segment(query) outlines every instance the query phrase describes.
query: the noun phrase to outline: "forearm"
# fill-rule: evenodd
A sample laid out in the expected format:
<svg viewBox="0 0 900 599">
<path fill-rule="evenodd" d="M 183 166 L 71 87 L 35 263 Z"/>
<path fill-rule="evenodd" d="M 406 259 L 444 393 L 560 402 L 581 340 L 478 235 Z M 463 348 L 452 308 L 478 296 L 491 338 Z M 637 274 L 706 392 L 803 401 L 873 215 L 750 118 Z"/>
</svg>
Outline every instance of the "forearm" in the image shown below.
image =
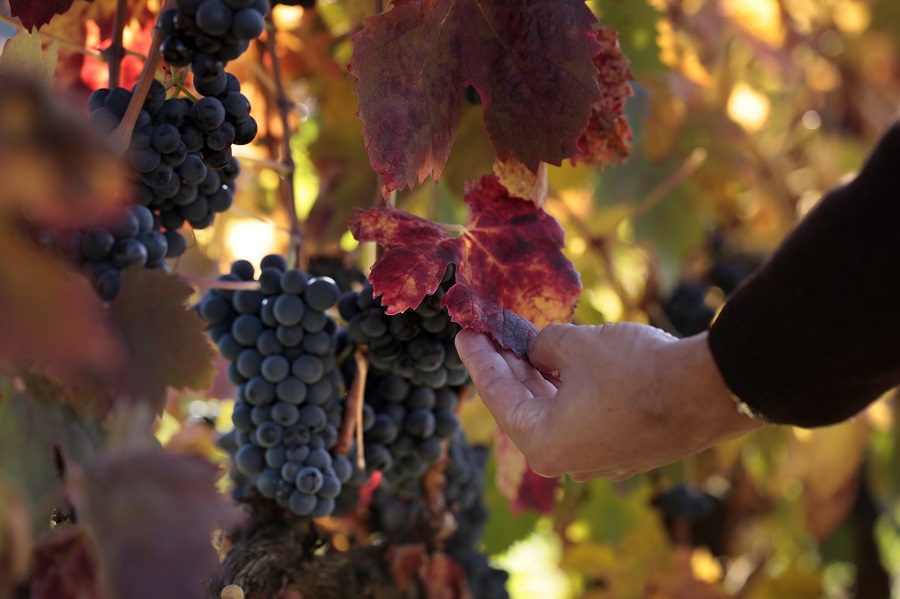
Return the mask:
<svg viewBox="0 0 900 599">
<path fill-rule="evenodd" d="M 709 347 L 728 387 L 754 410 L 771 422 L 813 426 L 836 423 L 858 412 L 884 392 L 900 382 L 900 238 L 900 126 L 895 126 L 883 139 L 855 181 L 828 194 L 785 241 L 769 262 L 732 296 L 709 332 Z"/>
</svg>

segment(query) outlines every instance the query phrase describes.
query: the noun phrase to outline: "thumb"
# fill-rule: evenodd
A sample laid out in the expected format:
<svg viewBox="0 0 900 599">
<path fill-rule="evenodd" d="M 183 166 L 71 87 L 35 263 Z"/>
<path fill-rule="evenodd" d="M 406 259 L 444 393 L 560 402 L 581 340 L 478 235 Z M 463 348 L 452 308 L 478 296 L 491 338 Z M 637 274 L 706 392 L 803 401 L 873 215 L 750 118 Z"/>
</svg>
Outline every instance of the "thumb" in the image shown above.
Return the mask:
<svg viewBox="0 0 900 599">
<path fill-rule="evenodd" d="M 531 363 L 542 372 L 548 373 L 556 371 L 562 371 L 571 356 L 571 350 L 567 338 L 570 343 L 578 328 L 575 324 L 550 324 L 539 332 L 529 345 L 528 350 L 528 358 Z"/>
</svg>

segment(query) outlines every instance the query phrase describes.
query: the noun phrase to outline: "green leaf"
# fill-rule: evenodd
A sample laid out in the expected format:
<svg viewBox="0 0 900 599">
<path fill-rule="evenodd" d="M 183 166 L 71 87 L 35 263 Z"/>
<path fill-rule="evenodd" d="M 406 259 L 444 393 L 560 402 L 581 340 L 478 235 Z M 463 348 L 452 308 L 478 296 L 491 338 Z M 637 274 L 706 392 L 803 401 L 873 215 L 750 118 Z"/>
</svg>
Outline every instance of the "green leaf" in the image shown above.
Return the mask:
<svg viewBox="0 0 900 599">
<path fill-rule="evenodd" d="M 526 510 L 521 511 L 517 516 L 512 513 L 508 499 L 501 493 L 496 484 L 487 484 L 485 490 L 485 502 L 491 515 L 485 525 L 483 539 L 485 555 L 494 555 L 505 551 L 514 543 L 527 537 L 532 533 L 540 516 L 537 512 Z M 492 453 L 491 459 L 485 474 L 485 480 L 494 482 L 497 465 Z"/>
<path fill-rule="evenodd" d="M 120 333 L 125 351 L 125 364 L 122 385 L 123 391 L 133 398 L 148 403 L 158 412 L 163 411 L 166 388 L 201 390 L 210 386 L 215 372 L 213 365 L 215 352 L 204 332 L 205 324 L 196 312 L 187 308 L 186 303 L 193 291 L 190 286 L 159 270 L 137 270 L 124 273 L 121 294 L 110 304 L 110 316 L 114 326 Z"/>
<path fill-rule="evenodd" d="M 33 527 L 36 533 L 48 530 L 53 509 L 59 507 L 62 500 L 57 452 L 68 469 L 74 463 L 84 466 L 93 456 L 99 444 L 99 431 L 89 422 L 78 417 L 75 412 L 51 399 L 32 397 L 15 390 L 8 379 L 0 387 L 0 477 L 7 478 L 25 493 L 33 516 Z"/>
<path fill-rule="evenodd" d="M 625 55 L 630 61 L 630 66 L 635 75 L 640 76 L 653 75 L 665 73 L 666 69 L 660 58 L 660 49 L 657 43 L 657 23 L 663 16 L 645 0 L 600 0 L 589 4 L 594 7 L 603 25 L 611 27 L 619 32 L 619 42 Z"/>
<path fill-rule="evenodd" d="M 0 74 L 21 76 L 35 80 L 44 80 L 49 84 L 53 84 L 58 58 L 58 42 L 54 41 L 48 46 L 46 54 L 43 53 L 41 38 L 35 29 L 33 32 L 21 31 L 6 44 L 0 57 Z"/>
<path fill-rule="evenodd" d="M 648 508 L 651 491 L 649 485 L 644 484 L 634 491 L 623 491 L 621 487 L 606 479 L 596 479 L 586 485 L 585 494 L 579 515 L 589 527 L 590 537 L 595 542 L 614 545 L 620 543 L 635 527 Z M 568 485 L 577 484 L 567 480 Z"/>
</svg>

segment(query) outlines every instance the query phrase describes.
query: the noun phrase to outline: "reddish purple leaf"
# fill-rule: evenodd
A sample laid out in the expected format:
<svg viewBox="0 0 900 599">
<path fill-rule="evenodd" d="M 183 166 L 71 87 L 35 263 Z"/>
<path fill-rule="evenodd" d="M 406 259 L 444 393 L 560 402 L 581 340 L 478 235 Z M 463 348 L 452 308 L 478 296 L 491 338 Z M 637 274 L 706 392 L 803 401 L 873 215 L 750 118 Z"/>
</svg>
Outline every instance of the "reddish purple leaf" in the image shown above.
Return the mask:
<svg viewBox="0 0 900 599">
<path fill-rule="evenodd" d="M 350 223 L 351 230 L 359 241 L 376 241 L 387 249 L 373 267 L 369 278 L 377 295 L 383 294 L 382 303 L 388 306 L 387 314 L 395 314 L 417 306 L 425 296 L 436 290 L 448 265 L 456 263 L 456 283 L 443 298 L 452 320 L 467 328 L 490 333 L 500 345 L 526 355 L 528 342 L 540 328 L 554 321 L 569 321 L 581 289 L 580 278 L 572 264 L 561 252 L 564 242 L 563 230 L 554 218 L 531 203 L 512 196 L 491 174 L 467 189 L 466 200 L 474 216 L 459 237 L 453 237 L 438 225 L 396 209 L 382 208 L 356 212 Z"/>
<path fill-rule="evenodd" d="M 204 584 L 219 563 L 212 543 L 213 531 L 227 522 L 232 515 L 216 486 L 217 468 L 200 457 L 160 452 L 123 454 L 97 460 L 86 471 L 77 509 L 95 539 L 108 596 L 135 599 L 157 599 L 161 597 L 204 599 L 210 596 Z"/>
<path fill-rule="evenodd" d="M 34 569 L 30 591 L 32 599 L 99 599 L 103 597 L 94 543 L 82 526 L 56 528 L 39 539 L 34 550 Z"/>
<path fill-rule="evenodd" d="M 626 99 L 634 95 L 630 83 L 634 78 L 629 66 L 629 60 L 623 53 L 619 45 L 617 32 L 605 26 L 595 32 L 597 40 L 600 44 L 600 50 L 594 58 L 594 63 L 598 70 L 597 78 L 601 92 L 601 97 L 592 107 L 591 115 L 587 125 L 578 139 L 578 154 L 572 159 L 573 163 L 586 163 L 600 170 L 608 164 L 620 164 L 630 156 L 630 143 L 633 139 L 633 134 L 629 124 L 623 115 Z"/>
<path fill-rule="evenodd" d="M 11 15 L 20 19 L 28 31 L 35 27 L 40 27 L 49 22 L 55 15 L 66 13 L 73 3 L 73 0 L 10 0 Z"/>
<path fill-rule="evenodd" d="M 360 80 L 355 91 L 359 99 L 358 113 L 364 124 L 363 132 L 373 168 L 384 176 L 383 193 L 424 182 L 429 174 L 440 177 L 458 127 L 462 90 L 472 84 L 483 102 L 485 125 L 501 161 L 513 156 L 534 172 L 541 161 L 558 165 L 576 152 L 576 142 L 599 95 L 592 58 L 599 49 L 591 28 L 596 19 L 582 0 L 394 0 L 391 10 L 366 19 L 366 27 L 353 37 L 354 49 L 349 69 Z"/>
</svg>

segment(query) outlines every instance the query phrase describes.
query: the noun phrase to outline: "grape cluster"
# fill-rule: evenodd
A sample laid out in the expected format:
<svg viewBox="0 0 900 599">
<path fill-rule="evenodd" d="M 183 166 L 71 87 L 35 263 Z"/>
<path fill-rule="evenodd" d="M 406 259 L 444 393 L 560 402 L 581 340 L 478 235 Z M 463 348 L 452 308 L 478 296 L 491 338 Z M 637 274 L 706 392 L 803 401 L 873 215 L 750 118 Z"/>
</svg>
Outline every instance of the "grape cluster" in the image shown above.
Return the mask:
<svg viewBox="0 0 900 599">
<path fill-rule="evenodd" d="M 256 134 L 256 122 L 249 116 L 250 102 L 240 92 L 240 84 L 233 75 L 228 74 L 226 90 L 217 97 L 205 97 L 195 102 L 185 98 L 166 98 L 165 88 L 157 81 L 153 81 L 134 129 L 127 154 L 134 181 L 136 202 L 149 207 L 158 214 L 157 229 L 164 231 L 168 244 L 168 258 L 182 254 L 187 245 L 179 231 L 187 221 L 195 230 L 207 227 L 212 223 L 215 214 L 227 210 L 232 204 L 236 178 L 240 170 L 239 163 L 231 154 L 231 145 L 249 143 Z M 97 90 L 90 96 L 91 121 L 100 132 L 109 132 L 119 124 L 133 93 L 122 88 Z"/>
<path fill-rule="evenodd" d="M 250 41 L 260 36 L 265 28 L 264 16 L 269 10 L 269 0 L 176 0 L 175 7 L 160 14 L 159 25 L 163 40 L 161 47 L 162 56 L 171 65 L 176 67 L 191 65 L 195 81 L 215 91 L 204 95 L 217 95 L 225 87 L 224 72 L 226 63 L 237 58 L 247 50 Z"/>
<path fill-rule="evenodd" d="M 469 445 L 464 434 L 460 430 L 451 440 L 446 458 L 444 500 L 447 510 L 455 516 L 456 529 L 444 543 L 443 551 L 464 568 L 472 596 L 481 599 L 509 599 L 505 586 L 509 575 L 504 571 L 491 567 L 487 559 L 478 549 L 489 513 L 482 499 L 485 485 L 485 470 L 488 454 L 486 447 Z M 383 485 L 374 492 L 369 512 L 372 529 L 381 533 L 392 543 L 415 543 L 432 540 L 435 536 L 429 510 L 425 504 L 423 489 L 413 494 Z"/>
<path fill-rule="evenodd" d="M 342 488 L 355 475 L 349 458 L 333 452 L 342 418 L 342 378 L 335 361 L 334 322 L 325 312 L 338 301 L 339 291 L 332 279 L 311 277 L 299 270 L 288 270 L 284 258 L 272 255 L 262 259 L 258 290 L 237 290 L 213 289 L 198 304 L 199 315 L 210 325 L 208 331 L 222 356 L 230 361 L 227 377 L 239 388 L 232 418 L 236 432 L 234 462 L 238 471 L 251 479 L 250 486 L 298 516 L 322 517 L 331 514 Z M 219 278 L 226 281 L 254 281 L 255 271 L 248 261 L 236 261 L 230 273 Z"/>
<path fill-rule="evenodd" d="M 485 525 L 489 517 L 489 512 L 483 501 L 485 486 L 485 469 L 488 459 L 487 447 L 469 445 L 463 432 L 458 432 L 451 441 L 448 451 L 448 464 L 445 470 L 446 484 L 444 492 L 446 505 L 456 514 L 457 529 L 446 543 L 445 551 L 464 568 L 473 596 L 485 599 L 509 599 L 505 586 L 509 576 L 507 572 L 492 567 L 484 555 L 478 550 Z"/>
<path fill-rule="evenodd" d="M 77 264 L 89 278 L 103 301 L 111 301 L 120 291 L 122 271 L 129 268 L 166 268 L 167 241 L 165 236 L 154 228 L 154 214 L 144 206 L 131 205 L 116 211 L 95 226 L 85 230 L 52 230 L 35 232 L 40 243 L 49 249 L 59 252 Z"/>
<path fill-rule="evenodd" d="M 350 292 L 343 295 L 339 303 L 340 314 L 347 322 L 348 333 L 355 342 L 368 344 L 370 364 L 374 369 L 395 374 L 416 386 L 437 389 L 449 387 L 458 389 L 469 382 L 469 376 L 455 348 L 454 340 L 461 327 L 451 321 L 447 309 L 441 306 L 441 298 L 455 282 L 453 266 L 447 270 L 436 292 L 424 298 L 417 308 L 388 317 L 378 298 L 374 298 L 372 287 L 368 285 L 357 293 Z"/>
<path fill-rule="evenodd" d="M 405 379 L 395 374 L 381 374 L 376 371 L 367 377 L 363 422 L 365 463 L 369 471 L 382 470 L 385 485 L 418 496 L 422 475 L 442 456 L 445 440 L 450 439 L 461 427 L 456 415 L 457 393 L 449 388 L 434 389 L 412 385 Z"/>
</svg>

